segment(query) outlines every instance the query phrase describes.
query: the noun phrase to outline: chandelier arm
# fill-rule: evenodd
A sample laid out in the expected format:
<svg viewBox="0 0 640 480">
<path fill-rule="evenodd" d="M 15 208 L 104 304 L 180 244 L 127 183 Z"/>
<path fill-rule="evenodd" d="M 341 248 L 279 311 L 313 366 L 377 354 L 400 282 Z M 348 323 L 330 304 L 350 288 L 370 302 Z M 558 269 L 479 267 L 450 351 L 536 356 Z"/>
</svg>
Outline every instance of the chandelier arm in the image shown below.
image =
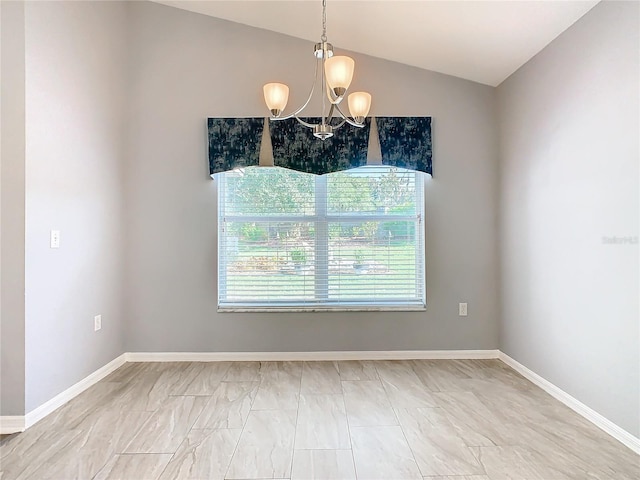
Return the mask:
<svg viewBox="0 0 640 480">
<path fill-rule="evenodd" d="M 336 108 L 344 120 L 345 121 L 349 124 L 355 127 L 361 128 L 365 126 L 365 123 L 360 124 L 352 120 L 346 115 L 341 111 L 340 107 L 336 104 L 335 103 Z"/>
<path fill-rule="evenodd" d="M 308 97 L 304 104 L 299 108 L 295 111 L 290 114 L 285 116 L 281 116 L 277 117 L 271 116 L 270 119 L 275 121 L 280 120 L 287 120 L 293 118 L 297 118 L 297 115 L 303 110 L 304 110 L 311 100 L 313 96 L 315 89 L 317 77 L 318 67 L 318 61 L 315 62 L 314 80 Z"/>
<path fill-rule="evenodd" d="M 327 55 L 324 55 L 324 51 L 321 61 L 322 62 L 321 71 L 321 88 L 324 90 L 326 87 L 325 71 L 326 65 Z M 323 125 L 325 125 L 325 102 L 326 104 L 324 92 L 321 92 L 321 100 L 322 98 L 321 106 L 322 104 L 321 111 L 321 116 L 322 114 L 321 123 Z M 327 38 L 324 30 L 327 27 L 323 27 L 323 38 Z M 325 0 L 323 0 L 323 13 L 326 8 L 325 4 Z M 324 39 L 321 41 L 326 42 Z"/>
<path fill-rule="evenodd" d="M 332 119 L 334 114 L 335 104 L 331 104 L 331 105 L 330 109 L 328 113 L 326 122 L 329 123 L 330 123 Z"/>
<path fill-rule="evenodd" d="M 327 95 L 332 104 L 339 104 L 342 100 L 344 98 L 344 94 L 343 96 L 338 96 L 331 90 L 333 89 L 326 87 Z"/>
<path fill-rule="evenodd" d="M 296 116 L 309 104 L 309 103 L 314 93 L 316 85 L 317 74 L 318 68 L 318 61 L 315 62 L 314 75 L 313 79 L 314 78 L 310 92 L 308 97 L 304 104 L 291 115 Z"/>
<path fill-rule="evenodd" d="M 293 115 L 293 119 L 294 118 L 301 124 L 305 126 L 310 128 L 314 128 L 317 124 L 312 124 L 300 119 L 297 115 Z"/>
</svg>

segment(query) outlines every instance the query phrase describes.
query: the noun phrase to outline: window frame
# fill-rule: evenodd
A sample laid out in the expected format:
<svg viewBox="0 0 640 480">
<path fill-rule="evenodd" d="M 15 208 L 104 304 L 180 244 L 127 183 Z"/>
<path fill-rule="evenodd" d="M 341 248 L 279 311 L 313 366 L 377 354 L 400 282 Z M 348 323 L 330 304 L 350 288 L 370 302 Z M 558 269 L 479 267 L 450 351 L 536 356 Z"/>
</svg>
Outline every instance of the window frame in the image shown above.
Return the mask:
<svg viewBox="0 0 640 480">
<path fill-rule="evenodd" d="M 218 281 L 217 290 L 217 311 L 221 313 L 265 312 L 326 312 L 365 311 L 425 311 L 427 306 L 426 295 L 426 248 L 425 205 L 424 196 L 425 184 L 424 175 L 418 171 L 411 171 L 415 176 L 416 214 L 409 215 L 397 215 L 350 213 L 328 213 L 328 179 L 326 175 L 315 176 L 315 211 L 314 215 L 302 214 L 267 215 L 228 215 L 225 211 L 225 204 L 221 199 L 225 198 L 226 179 L 217 182 L 218 221 L 217 240 Z M 225 222 L 267 222 L 286 222 L 313 223 L 315 235 L 314 242 L 314 301 L 304 301 L 296 302 L 292 300 L 255 302 L 221 301 L 221 292 L 226 289 L 226 275 L 229 256 L 223 254 L 220 240 L 224 234 Z M 329 224 L 366 222 L 415 222 L 415 231 L 422 233 L 416 236 L 415 247 L 416 253 L 415 272 L 416 290 L 422 293 L 422 298 L 413 301 L 381 300 L 378 304 L 370 300 L 360 301 L 329 300 Z"/>
</svg>

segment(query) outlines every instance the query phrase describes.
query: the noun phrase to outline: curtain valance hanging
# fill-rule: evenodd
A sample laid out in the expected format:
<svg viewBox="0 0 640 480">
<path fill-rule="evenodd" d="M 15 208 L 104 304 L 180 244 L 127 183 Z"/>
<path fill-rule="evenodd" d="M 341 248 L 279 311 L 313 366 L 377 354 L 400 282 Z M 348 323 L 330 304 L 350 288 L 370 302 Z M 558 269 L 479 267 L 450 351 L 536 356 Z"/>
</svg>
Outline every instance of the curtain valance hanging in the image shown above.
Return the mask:
<svg viewBox="0 0 640 480">
<path fill-rule="evenodd" d="M 272 122 L 260 117 L 248 118 L 208 118 L 209 159 L 210 175 L 246 166 L 277 166 L 319 175 L 374 164 L 381 164 L 400 167 L 432 174 L 432 150 L 431 117 L 377 117 L 367 118 L 364 128 L 338 129 L 332 138 L 322 141 L 310 135 L 308 130 L 294 119 Z"/>
</svg>

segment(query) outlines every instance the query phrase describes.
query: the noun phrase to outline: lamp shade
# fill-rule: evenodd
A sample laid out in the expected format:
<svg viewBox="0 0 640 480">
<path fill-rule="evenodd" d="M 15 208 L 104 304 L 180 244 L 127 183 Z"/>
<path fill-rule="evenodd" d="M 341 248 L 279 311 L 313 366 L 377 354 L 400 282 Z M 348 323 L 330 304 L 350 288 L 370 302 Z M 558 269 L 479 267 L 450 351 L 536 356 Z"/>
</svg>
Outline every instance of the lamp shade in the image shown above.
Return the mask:
<svg viewBox="0 0 640 480">
<path fill-rule="evenodd" d="M 268 83 L 264 85 L 263 89 L 265 101 L 273 116 L 279 116 L 286 106 L 289 94 L 289 88 L 287 85 L 280 83 Z"/>
<path fill-rule="evenodd" d="M 348 96 L 348 105 L 351 116 L 359 123 L 362 123 L 367 116 L 369 112 L 371 105 L 371 95 L 366 92 L 354 92 Z"/>
<path fill-rule="evenodd" d="M 352 80 L 355 66 L 355 62 L 352 58 L 345 56 L 334 56 L 325 60 L 325 74 L 327 83 L 335 95 L 339 97 L 343 95 L 350 85 Z"/>
</svg>

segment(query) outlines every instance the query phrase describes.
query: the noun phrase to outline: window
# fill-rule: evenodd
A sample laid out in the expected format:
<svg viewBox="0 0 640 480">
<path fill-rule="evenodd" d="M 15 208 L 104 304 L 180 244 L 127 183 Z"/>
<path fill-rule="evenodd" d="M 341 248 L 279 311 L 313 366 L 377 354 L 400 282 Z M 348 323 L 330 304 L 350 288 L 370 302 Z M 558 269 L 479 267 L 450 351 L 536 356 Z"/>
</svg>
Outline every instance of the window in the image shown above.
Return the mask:
<svg viewBox="0 0 640 480">
<path fill-rule="evenodd" d="M 254 167 L 218 174 L 219 228 L 218 262 L 219 268 L 219 309 L 233 311 L 246 310 L 423 309 L 425 305 L 423 176 L 418 172 L 383 166 L 367 166 L 351 170 L 318 176 L 275 167 Z"/>
</svg>

